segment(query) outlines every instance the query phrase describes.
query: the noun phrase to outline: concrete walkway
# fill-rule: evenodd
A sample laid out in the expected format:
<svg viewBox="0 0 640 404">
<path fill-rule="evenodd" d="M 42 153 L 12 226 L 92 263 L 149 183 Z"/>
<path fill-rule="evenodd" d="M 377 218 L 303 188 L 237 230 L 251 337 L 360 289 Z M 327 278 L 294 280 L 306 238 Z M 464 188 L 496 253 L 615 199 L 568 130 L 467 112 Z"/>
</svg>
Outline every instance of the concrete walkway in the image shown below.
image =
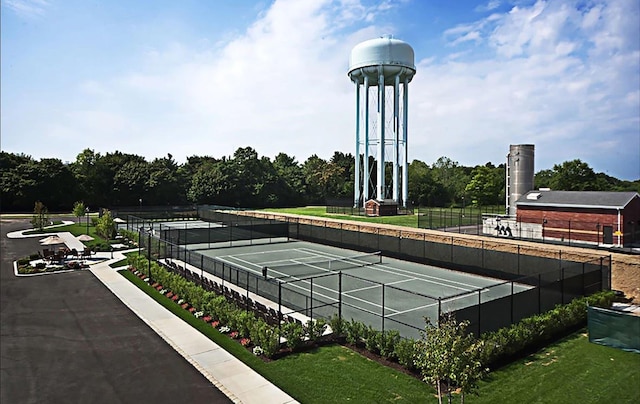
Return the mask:
<svg viewBox="0 0 640 404">
<path fill-rule="evenodd" d="M 108 264 L 124 259 L 123 251 L 113 252 L 113 260 L 110 253 L 98 253 L 91 258 L 104 260 L 90 265 L 90 271 L 119 299 L 134 313 L 209 380 L 215 386 L 235 403 L 297 403 L 294 399 L 222 348 L 156 302 L 112 268 Z M 80 242 L 69 233 L 62 232 L 57 234 L 62 237 L 69 248 L 77 248 L 75 244 Z M 7 235 L 11 238 L 28 237 L 42 237 L 42 234 L 24 236 L 21 231 Z"/>
</svg>

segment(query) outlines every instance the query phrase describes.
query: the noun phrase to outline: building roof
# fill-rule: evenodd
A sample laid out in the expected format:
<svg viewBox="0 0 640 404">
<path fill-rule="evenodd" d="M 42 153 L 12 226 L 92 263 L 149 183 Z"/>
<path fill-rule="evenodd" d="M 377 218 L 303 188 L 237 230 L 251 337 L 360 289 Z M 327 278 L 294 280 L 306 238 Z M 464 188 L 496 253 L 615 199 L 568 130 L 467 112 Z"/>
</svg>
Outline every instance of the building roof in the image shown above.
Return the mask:
<svg viewBox="0 0 640 404">
<path fill-rule="evenodd" d="M 561 191 L 539 190 L 534 190 L 528 192 L 516 201 L 516 207 L 521 206 L 534 206 L 589 208 L 612 209 L 624 209 L 633 199 L 640 196 L 637 192 L 615 192 L 593 191 Z"/>
</svg>

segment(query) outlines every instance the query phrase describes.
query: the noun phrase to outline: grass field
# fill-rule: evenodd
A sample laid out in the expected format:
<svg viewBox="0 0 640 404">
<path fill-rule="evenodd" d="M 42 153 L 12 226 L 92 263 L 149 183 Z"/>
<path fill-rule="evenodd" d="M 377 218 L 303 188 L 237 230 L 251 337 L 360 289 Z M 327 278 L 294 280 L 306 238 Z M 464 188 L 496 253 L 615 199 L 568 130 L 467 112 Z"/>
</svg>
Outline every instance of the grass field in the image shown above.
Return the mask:
<svg viewBox="0 0 640 404">
<path fill-rule="evenodd" d="M 401 402 L 410 403 L 437 403 L 433 389 L 413 377 L 383 366 L 339 345 L 321 347 L 308 352 L 291 355 L 275 361 L 265 362 L 254 356 L 236 342 L 196 318 L 162 295 L 128 271 L 121 271 L 122 274 L 163 305 L 302 403 L 348 402 L 353 403 Z M 537 353 L 494 372 L 480 386 L 480 396 L 466 396 L 466 403 L 635 403 L 640 402 L 640 355 L 589 343 L 583 330 Z"/>
<path fill-rule="evenodd" d="M 278 213 L 288 213 L 292 214 L 312 216 L 359 221 L 375 223 L 390 224 L 416 228 L 418 224 L 418 215 L 402 215 L 396 216 L 376 217 L 358 216 L 335 214 L 326 214 L 326 207 L 302 207 L 300 208 L 280 208 L 264 209 L 267 211 Z"/>
<path fill-rule="evenodd" d="M 521 403 L 636 403 L 640 402 L 640 354 L 620 350 L 590 343 L 585 329 L 530 356 L 493 373 L 481 384 L 479 397 L 471 397 L 466 401 L 471 404 L 478 403 L 516 402 Z"/>
</svg>

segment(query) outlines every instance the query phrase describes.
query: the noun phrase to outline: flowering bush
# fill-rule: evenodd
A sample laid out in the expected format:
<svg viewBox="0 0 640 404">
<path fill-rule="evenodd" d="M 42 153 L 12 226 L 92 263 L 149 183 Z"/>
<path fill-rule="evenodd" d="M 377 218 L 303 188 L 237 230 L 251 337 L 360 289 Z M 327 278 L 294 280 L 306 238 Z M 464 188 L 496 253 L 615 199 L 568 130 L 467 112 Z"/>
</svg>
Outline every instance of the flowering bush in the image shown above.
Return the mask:
<svg viewBox="0 0 640 404">
<path fill-rule="evenodd" d="M 227 326 L 223 326 L 219 328 L 219 331 L 222 333 L 228 333 L 230 330 L 231 329 Z"/>
<path fill-rule="evenodd" d="M 180 305 L 184 303 L 185 302 L 184 299 L 179 299 L 177 303 Z"/>
<path fill-rule="evenodd" d="M 255 346 L 252 351 L 254 355 L 258 356 L 263 355 L 264 351 L 260 346 Z"/>
<path fill-rule="evenodd" d="M 236 331 L 234 331 L 230 333 L 230 337 L 236 339 L 239 337 L 239 333 Z"/>
<path fill-rule="evenodd" d="M 199 318 L 203 316 L 205 314 L 201 311 L 198 311 L 193 313 L 196 318 Z"/>
<path fill-rule="evenodd" d="M 145 277 L 143 280 L 143 281 L 148 283 L 149 281 L 149 277 Z"/>
<path fill-rule="evenodd" d="M 203 321 L 208 322 L 209 322 L 213 319 L 212 318 L 211 316 L 205 316 L 203 319 Z"/>
<path fill-rule="evenodd" d="M 163 289 L 165 288 L 161 289 L 160 292 L 159 290 L 160 294 L 164 294 L 167 293 L 167 289 Z"/>
<path fill-rule="evenodd" d="M 216 320 L 211 323 L 212 327 L 217 328 L 219 326 L 220 322 Z"/>
<path fill-rule="evenodd" d="M 251 342 L 252 341 L 248 338 L 243 338 L 240 340 L 240 344 L 245 347 L 249 345 Z"/>
</svg>

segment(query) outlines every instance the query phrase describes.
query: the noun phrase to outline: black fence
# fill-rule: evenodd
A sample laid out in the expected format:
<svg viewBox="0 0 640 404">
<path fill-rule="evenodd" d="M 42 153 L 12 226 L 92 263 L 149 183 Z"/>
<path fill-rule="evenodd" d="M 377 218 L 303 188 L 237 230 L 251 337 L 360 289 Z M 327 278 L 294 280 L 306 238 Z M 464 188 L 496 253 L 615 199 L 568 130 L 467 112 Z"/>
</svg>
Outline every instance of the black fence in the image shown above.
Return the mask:
<svg viewBox="0 0 640 404">
<path fill-rule="evenodd" d="M 533 314 L 542 313 L 560 304 L 569 302 L 574 298 L 610 288 L 611 258 L 600 256 L 587 259 L 564 255 L 560 249 L 544 257 L 525 254 L 531 247 L 516 245 L 505 246 L 478 240 L 478 245 L 470 245 L 470 239 L 444 235 L 437 241 L 433 235 L 420 235 L 414 231 L 388 230 L 365 224 L 331 222 L 320 219 L 266 216 L 261 218 L 253 218 L 263 225 L 267 222 L 287 226 L 288 235 L 292 238 L 361 251 L 379 250 L 386 256 L 500 278 L 505 282 L 454 296 L 429 296 L 342 272 L 285 281 L 262 276 L 203 255 L 167 239 L 141 234 L 141 245 L 151 245 L 153 256 L 187 263 L 201 270 L 199 278 L 204 283 L 202 275 L 207 272 L 244 290 L 247 298 L 251 292 L 278 303 L 278 318 L 297 312 L 312 318 L 328 318 L 338 315 L 348 320 L 352 318 L 378 329 L 397 329 L 404 337 L 417 337 L 424 326 L 423 317 L 438 318 L 445 312 L 454 312 L 458 319 L 468 319 L 471 323 L 470 330 L 478 334 L 507 326 Z M 375 309 L 367 309 L 351 300 L 342 291 L 344 282 L 349 283 L 349 289 L 368 289 L 367 299 Z M 221 223 L 246 222 L 248 218 L 244 212 L 207 212 L 208 219 Z M 394 302 L 411 301 L 410 307 L 419 308 L 396 314 L 387 310 L 390 301 Z"/>
<path fill-rule="evenodd" d="M 481 235 L 483 228 L 483 215 L 491 214 L 492 215 L 504 215 L 504 207 L 492 206 L 481 207 L 471 206 L 460 208 L 434 208 L 420 207 L 418 210 L 418 228 L 429 229 L 435 229 L 447 232 Z"/>
<path fill-rule="evenodd" d="M 142 206 L 114 207 L 110 208 L 111 215 L 115 218 L 117 217 L 129 221 L 129 217 L 131 216 L 138 219 L 142 218 L 148 220 L 162 220 L 166 221 L 175 220 L 186 220 L 198 218 L 198 209 L 196 205 L 182 205 L 178 206 Z"/>
</svg>

